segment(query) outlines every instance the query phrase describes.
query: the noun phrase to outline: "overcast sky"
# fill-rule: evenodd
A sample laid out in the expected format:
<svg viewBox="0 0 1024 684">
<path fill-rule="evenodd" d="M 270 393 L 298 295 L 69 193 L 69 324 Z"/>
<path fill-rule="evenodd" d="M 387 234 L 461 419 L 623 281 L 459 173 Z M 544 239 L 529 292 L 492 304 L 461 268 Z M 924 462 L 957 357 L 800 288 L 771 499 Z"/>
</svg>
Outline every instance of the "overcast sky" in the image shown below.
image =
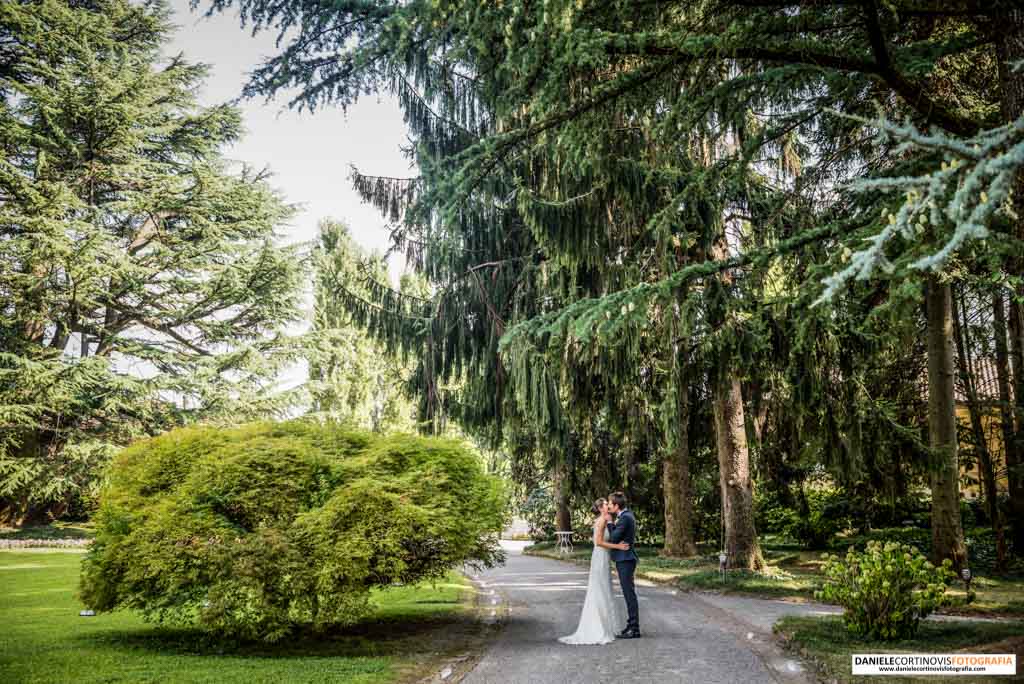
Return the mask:
<svg viewBox="0 0 1024 684">
<path fill-rule="evenodd" d="M 302 204 L 301 211 L 288 228 L 289 238 L 300 242 L 314 238 L 319 219 L 330 217 L 346 220 L 358 242 L 370 249 L 385 249 L 388 235 L 382 219 L 374 208 L 360 202 L 348 179 L 350 164 L 355 164 L 363 173 L 394 176 L 411 176 L 408 161 L 402 156 L 398 146 L 406 141 L 406 130 L 397 103 L 390 98 L 367 97 L 360 101 L 345 114 L 336 108 L 301 114 L 287 109 L 285 97 L 268 103 L 260 98 L 241 102 L 247 135 L 227 153 L 229 157 L 259 167 L 268 166 L 273 173 L 272 184 L 283 193 L 288 202 Z M 182 52 L 188 60 L 209 64 L 212 71 L 200 96 L 203 104 L 211 105 L 238 98 L 248 74 L 265 56 L 275 54 L 274 33 L 264 33 L 253 37 L 248 29 L 243 30 L 234 12 L 207 18 L 189 11 L 189 0 L 171 0 L 178 29 L 167 54 Z"/>
</svg>

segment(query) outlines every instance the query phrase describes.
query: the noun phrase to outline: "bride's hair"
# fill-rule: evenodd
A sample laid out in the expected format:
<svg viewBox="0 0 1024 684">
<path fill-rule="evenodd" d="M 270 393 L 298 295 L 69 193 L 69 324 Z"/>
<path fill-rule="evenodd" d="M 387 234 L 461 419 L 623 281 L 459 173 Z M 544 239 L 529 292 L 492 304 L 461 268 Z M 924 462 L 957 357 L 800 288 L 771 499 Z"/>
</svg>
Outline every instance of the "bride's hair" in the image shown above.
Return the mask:
<svg viewBox="0 0 1024 684">
<path fill-rule="evenodd" d="M 595 515 L 599 515 L 603 512 L 603 508 L 607 500 L 603 498 L 598 498 L 594 503 L 591 508 L 592 513 Z"/>
</svg>

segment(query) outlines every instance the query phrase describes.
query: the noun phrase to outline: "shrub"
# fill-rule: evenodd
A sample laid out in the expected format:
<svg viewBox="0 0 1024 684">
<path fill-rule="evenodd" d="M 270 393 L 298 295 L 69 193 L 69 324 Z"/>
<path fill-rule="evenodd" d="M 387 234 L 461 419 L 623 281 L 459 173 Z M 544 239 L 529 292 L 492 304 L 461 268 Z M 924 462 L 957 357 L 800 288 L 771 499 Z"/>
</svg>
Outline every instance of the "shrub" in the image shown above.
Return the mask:
<svg viewBox="0 0 1024 684">
<path fill-rule="evenodd" d="M 230 429 L 203 427 L 180 429 L 129 447 L 115 458 L 96 519 L 96 538 L 82 565 L 81 596 L 88 607 L 102 611 L 118 608 L 140 609 L 146 618 L 195 625 L 225 636 L 274 641 L 303 626 L 317 630 L 348 624 L 366 615 L 370 588 L 437 578 L 461 563 L 491 565 L 502 558 L 496 541 L 503 522 L 503 500 L 498 480 L 485 475 L 476 457 L 456 441 L 403 435 L 381 437 L 340 427 L 296 421 L 278 424 L 252 424 Z"/>
<path fill-rule="evenodd" d="M 807 514 L 803 514 L 799 508 L 783 505 L 775 493 L 768 493 L 757 498 L 758 530 L 762 532 L 781 533 L 807 548 L 825 548 L 836 535 L 849 527 L 851 520 L 849 498 L 840 490 L 829 487 L 808 487 L 801 495 L 807 503 Z"/>
<path fill-rule="evenodd" d="M 555 538 L 555 503 L 549 488 L 539 487 L 531 491 L 520 511 L 523 517 L 529 525 L 531 538 L 537 542 L 549 540 Z"/>
<path fill-rule="evenodd" d="M 763 487 L 755 490 L 754 496 L 755 500 L 756 529 L 763 534 L 786 534 L 789 528 L 797 523 L 799 516 L 793 507 L 784 505 L 776 491 Z"/>
<path fill-rule="evenodd" d="M 823 554 L 825 580 L 822 590 L 815 594 L 818 599 L 836 603 L 844 607 L 843 621 L 850 632 L 862 638 L 889 640 L 913 637 L 921 620 L 938 607 L 948 602 L 945 592 L 947 583 L 955 578 L 949 559 L 940 567 L 934 567 L 916 547 L 895 543 L 870 541 L 864 552 L 857 552 L 851 547 L 843 561 L 834 555 Z"/>
<path fill-rule="evenodd" d="M 916 494 L 909 494 L 891 499 L 884 497 L 875 500 L 871 522 L 873 528 L 902 527 L 914 526 L 924 529 L 930 529 L 931 513 L 930 502 Z"/>
<path fill-rule="evenodd" d="M 908 527 L 899 527 L 875 529 L 866 534 L 857 534 L 846 537 L 835 544 L 837 549 L 840 545 L 848 547 L 852 546 L 862 550 L 870 541 L 893 542 L 913 546 L 926 555 L 931 551 L 931 529 L 923 529 L 916 527 L 910 526 Z"/>
<path fill-rule="evenodd" d="M 998 568 L 997 555 L 997 542 L 995 533 L 991 528 L 985 527 L 965 528 L 964 532 L 969 567 L 977 574 L 987 574 L 1008 573 L 1016 575 L 1024 573 L 1024 557 L 1014 551 L 1012 544 L 1012 535 L 1007 530 L 1006 535 L 1007 552 L 1004 560 L 1005 566 L 1001 572 Z"/>
<path fill-rule="evenodd" d="M 850 521 L 848 498 L 838 489 L 812 489 L 805 493 L 809 511 L 807 516 L 797 516 L 791 525 L 785 530 L 788 535 L 808 548 L 817 549 L 825 548 L 830 541 L 840 532 L 849 527 Z"/>
</svg>

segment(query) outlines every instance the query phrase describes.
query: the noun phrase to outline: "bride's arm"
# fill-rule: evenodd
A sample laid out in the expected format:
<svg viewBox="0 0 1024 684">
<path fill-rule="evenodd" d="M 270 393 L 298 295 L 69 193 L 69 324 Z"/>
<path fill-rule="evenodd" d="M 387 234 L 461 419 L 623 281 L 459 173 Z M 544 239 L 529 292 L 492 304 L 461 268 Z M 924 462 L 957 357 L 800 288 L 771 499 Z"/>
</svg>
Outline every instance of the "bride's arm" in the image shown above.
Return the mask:
<svg viewBox="0 0 1024 684">
<path fill-rule="evenodd" d="M 607 522 L 604 516 L 600 516 L 597 520 L 594 526 L 594 533 L 593 542 L 595 546 L 599 546 L 607 549 L 628 550 L 630 545 L 623 543 L 611 543 L 604 541 L 604 532 Z"/>
</svg>

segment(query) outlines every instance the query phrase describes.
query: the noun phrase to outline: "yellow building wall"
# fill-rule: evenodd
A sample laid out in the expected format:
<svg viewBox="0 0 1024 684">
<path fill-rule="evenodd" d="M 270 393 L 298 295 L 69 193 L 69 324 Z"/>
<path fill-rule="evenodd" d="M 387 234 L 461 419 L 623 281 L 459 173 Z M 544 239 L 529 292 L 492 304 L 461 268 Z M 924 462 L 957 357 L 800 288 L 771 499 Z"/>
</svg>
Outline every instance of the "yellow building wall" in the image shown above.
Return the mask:
<svg viewBox="0 0 1024 684">
<path fill-rule="evenodd" d="M 997 488 L 1002 494 L 1008 491 L 1005 463 L 1003 456 L 1003 443 L 1000 416 L 995 410 L 982 416 L 982 426 L 990 453 L 994 457 L 996 469 L 996 482 Z M 961 490 L 964 498 L 969 499 L 977 498 L 982 495 L 981 475 L 979 465 L 975 462 L 968 468 L 961 466 L 963 476 Z M 963 405 L 958 405 L 956 410 L 958 421 L 962 424 L 962 428 L 970 429 L 970 418 L 969 409 Z M 961 450 L 969 448 L 970 444 L 960 443 Z"/>
</svg>

